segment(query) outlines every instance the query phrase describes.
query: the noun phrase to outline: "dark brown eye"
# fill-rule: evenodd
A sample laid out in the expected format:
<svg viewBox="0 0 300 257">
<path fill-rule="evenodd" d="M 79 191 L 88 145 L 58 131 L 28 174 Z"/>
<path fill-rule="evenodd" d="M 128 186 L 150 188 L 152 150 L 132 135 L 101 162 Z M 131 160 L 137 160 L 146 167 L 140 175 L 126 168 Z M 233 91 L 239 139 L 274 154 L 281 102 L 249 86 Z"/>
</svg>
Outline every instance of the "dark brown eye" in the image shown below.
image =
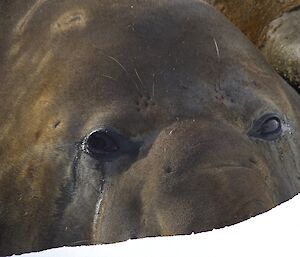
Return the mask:
<svg viewBox="0 0 300 257">
<path fill-rule="evenodd" d="M 139 149 L 143 142 L 133 141 L 129 138 L 121 134 L 115 130 L 111 128 L 100 128 L 91 132 L 84 137 L 81 143 L 81 150 L 95 159 L 106 162 L 112 161 L 120 157 L 125 155 L 129 158 L 133 158 L 138 155 Z"/>
<path fill-rule="evenodd" d="M 281 120 L 278 116 L 278 115 L 273 113 L 269 113 L 264 115 L 253 123 L 252 127 L 248 133 L 249 136 L 258 138 L 271 141 L 277 139 L 282 133 L 282 129 Z"/>
<path fill-rule="evenodd" d="M 118 144 L 117 143 L 114 139 L 112 135 L 110 135 L 108 131 L 104 130 L 93 131 L 87 138 L 86 141 L 86 148 L 89 153 L 93 155 L 104 155 L 116 152 L 119 150 Z"/>
</svg>

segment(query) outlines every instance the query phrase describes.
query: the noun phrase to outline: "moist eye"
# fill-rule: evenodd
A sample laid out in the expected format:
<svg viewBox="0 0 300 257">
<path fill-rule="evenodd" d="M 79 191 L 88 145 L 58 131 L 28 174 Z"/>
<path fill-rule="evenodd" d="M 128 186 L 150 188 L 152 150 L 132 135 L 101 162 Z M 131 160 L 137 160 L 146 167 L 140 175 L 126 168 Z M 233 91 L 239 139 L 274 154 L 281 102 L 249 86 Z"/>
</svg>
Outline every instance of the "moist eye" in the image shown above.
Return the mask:
<svg viewBox="0 0 300 257">
<path fill-rule="evenodd" d="M 96 130 L 98 131 L 93 131 L 87 138 L 85 144 L 86 148 L 88 152 L 89 153 L 93 155 L 105 155 L 116 152 L 120 149 L 116 141 L 113 137 L 108 131 L 104 130 Z"/>
<path fill-rule="evenodd" d="M 139 152 L 139 149 L 143 143 L 142 141 L 134 141 L 113 129 L 100 127 L 101 128 L 96 129 L 92 131 L 83 138 L 81 142 L 81 150 L 85 153 L 89 155 L 93 158 L 100 161 L 112 161 L 119 158 L 121 156 L 125 155 L 129 158 L 135 158 Z"/>
<path fill-rule="evenodd" d="M 264 115 L 253 123 L 252 127 L 248 133 L 249 136 L 266 140 L 270 141 L 273 140 L 277 139 L 282 133 L 282 127 L 281 120 L 277 114 L 273 113 L 269 113 Z"/>
<path fill-rule="evenodd" d="M 261 126 L 261 127 L 260 131 L 262 135 L 267 136 L 265 135 L 276 133 L 281 130 L 281 122 L 279 118 L 278 117 L 274 117 L 265 121 Z"/>
</svg>

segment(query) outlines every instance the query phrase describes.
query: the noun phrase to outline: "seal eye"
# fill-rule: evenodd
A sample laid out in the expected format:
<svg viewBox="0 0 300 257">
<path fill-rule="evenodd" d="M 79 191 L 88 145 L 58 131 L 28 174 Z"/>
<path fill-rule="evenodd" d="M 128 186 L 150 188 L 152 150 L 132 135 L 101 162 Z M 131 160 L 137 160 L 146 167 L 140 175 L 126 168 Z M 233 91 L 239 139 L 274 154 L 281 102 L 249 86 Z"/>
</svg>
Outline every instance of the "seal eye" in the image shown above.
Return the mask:
<svg viewBox="0 0 300 257">
<path fill-rule="evenodd" d="M 253 137 L 260 138 L 266 140 L 274 140 L 278 138 L 281 135 L 282 131 L 281 119 L 275 114 L 266 114 L 256 121 L 254 123 L 251 129 L 248 134 Z"/>
<path fill-rule="evenodd" d="M 281 125 L 280 120 L 276 117 L 275 117 L 267 120 L 263 123 L 260 130 L 262 135 L 266 136 L 267 135 L 277 133 L 280 129 L 281 131 Z"/>
<path fill-rule="evenodd" d="M 99 130 L 91 133 L 87 138 L 85 144 L 86 148 L 88 152 L 89 153 L 93 155 L 104 155 L 116 152 L 119 150 L 119 147 L 115 140 L 113 139 L 112 135 L 110 135 L 108 131 L 104 130 Z"/>
<path fill-rule="evenodd" d="M 139 153 L 139 149 L 143 142 L 139 141 L 133 141 L 129 138 L 123 135 L 112 129 L 108 128 L 100 128 L 93 131 L 86 135 L 81 142 L 81 150 L 95 159 L 102 161 L 112 161 L 118 158 L 123 155 L 134 158 Z"/>
</svg>

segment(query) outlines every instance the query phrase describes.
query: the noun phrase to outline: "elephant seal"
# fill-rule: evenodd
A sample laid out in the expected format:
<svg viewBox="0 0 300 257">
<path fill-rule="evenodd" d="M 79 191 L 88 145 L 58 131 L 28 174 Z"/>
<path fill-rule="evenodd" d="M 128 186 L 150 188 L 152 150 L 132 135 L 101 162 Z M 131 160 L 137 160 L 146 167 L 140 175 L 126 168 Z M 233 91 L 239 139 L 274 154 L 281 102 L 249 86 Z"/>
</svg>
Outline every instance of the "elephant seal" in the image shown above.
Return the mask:
<svg viewBox="0 0 300 257">
<path fill-rule="evenodd" d="M 246 0 L 241 4 L 241 0 L 205 0 L 210 4 L 227 16 L 250 40 L 260 48 L 267 60 L 280 75 L 300 93 L 300 55 L 298 47 L 300 44 L 300 0 L 290 0 L 278 1 L 268 0 L 264 1 Z"/>
<path fill-rule="evenodd" d="M 0 126 L 0 255 L 33 251 L 66 245 L 109 243 L 140 237 L 185 234 L 210 230 L 239 222 L 266 211 L 296 195 L 300 189 L 300 97 L 269 66 L 256 48 L 220 14 L 207 4 L 196 0 L 115 1 L 109 0 L 57 0 L 49 1 L 37 0 L 25 11 L 16 8 L 18 20 L 13 22 L 2 48 L 8 47 L 1 62 Z M 7 9 L 14 5 L 15 1 L 6 1 Z"/>
</svg>

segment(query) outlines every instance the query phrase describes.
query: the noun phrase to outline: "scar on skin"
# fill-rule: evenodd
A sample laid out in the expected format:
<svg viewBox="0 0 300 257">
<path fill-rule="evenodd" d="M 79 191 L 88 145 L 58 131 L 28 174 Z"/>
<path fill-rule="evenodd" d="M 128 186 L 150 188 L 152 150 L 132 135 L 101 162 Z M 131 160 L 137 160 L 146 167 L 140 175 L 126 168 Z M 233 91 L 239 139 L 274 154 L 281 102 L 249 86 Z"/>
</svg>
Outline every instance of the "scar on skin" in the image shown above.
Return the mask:
<svg viewBox="0 0 300 257">
<path fill-rule="evenodd" d="M 36 74 L 39 74 L 45 66 L 51 59 L 53 56 L 52 52 L 50 49 L 43 57 L 40 61 L 36 69 Z"/>
<path fill-rule="evenodd" d="M 51 26 L 51 35 L 54 35 L 59 33 L 66 32 L 72 30 L 81 29 L 85 27 L 87 22 L 87 16 L 85 10 L 72 10 L 65 13 L 58 18 Z"/>
<path fill-rule="evenodd" d="M 25 52 L 16 59 L 12 68 L 12 71 L 15 72 L 19 69 L 24 67 L 24 66 L 29 64 L 32 65 L 36 65 L 35 74 L 39 74 L 44 67 L 51 59 L 53 55 L 52 51 L 50 50 L 49 49 L 46 53 L 42 53 L 39 51 L 38 51 L 33 54 L 30 52 Z"/>
<path fill-rule="evenodd" d="M 32 6 L 18 23 L 15 28 L 14 32 L 18 35 L 21 35 L 24 31 L 25 30 L 28 23 L 36 12 L 40 7 L 43 4 L 48 0 L 37 0 L 33 6 Z"/>
<path fill-rule="evenodd" d="M 20 42 L 16 42 L 18 43 L 13 44 L 10 48 L 8 52 L 9 57 L 11 57 L 16 56 L 19 52 L 22 46 L 22 43 Z"/>
<path fill-rule="evenodd" d="M 26 61 L 28 58 L 28 53 L 26 52 L 24 53 L 22 53 L 15 62 L 12 68 L 12 72 L 16 72 L 19 69 L 23 67 L 24 67 L 25 63 L 26 65 Z"/>
</svg>

